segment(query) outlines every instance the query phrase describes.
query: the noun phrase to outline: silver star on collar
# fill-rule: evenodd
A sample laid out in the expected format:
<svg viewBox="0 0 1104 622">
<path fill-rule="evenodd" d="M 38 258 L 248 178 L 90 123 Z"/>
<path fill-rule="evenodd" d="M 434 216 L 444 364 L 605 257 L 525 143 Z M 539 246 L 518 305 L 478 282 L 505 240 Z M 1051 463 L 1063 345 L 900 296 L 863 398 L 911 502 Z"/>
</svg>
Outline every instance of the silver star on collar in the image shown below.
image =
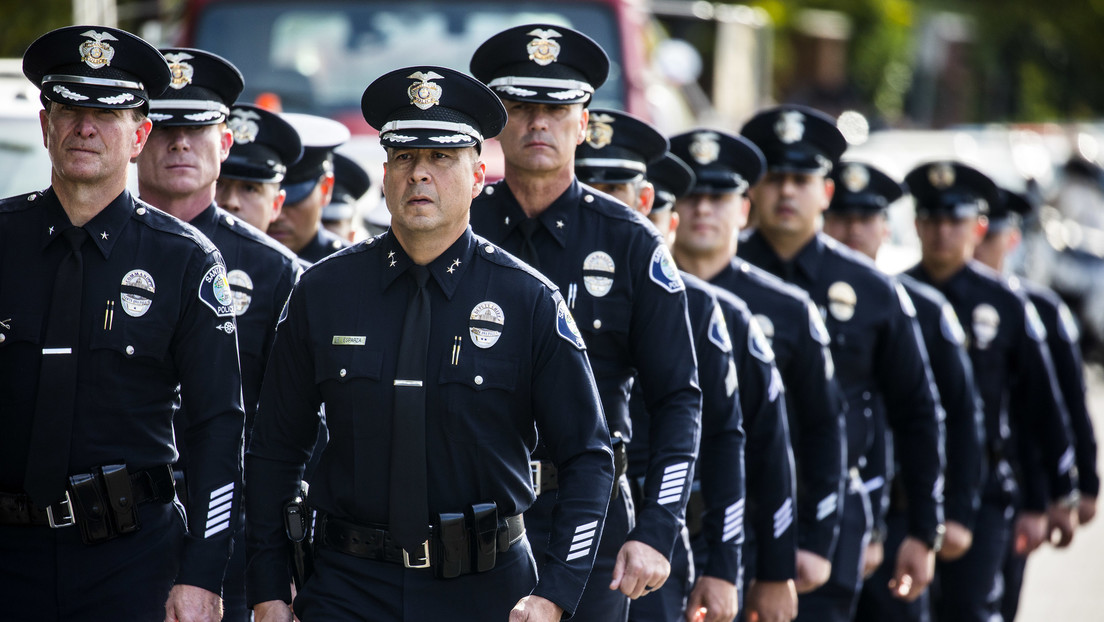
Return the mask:
<svg viewBox="0 0 1104 622">
<path fill-rule="evenodd" d="M 109 234 L 105 231 L 103 232 L 101 232 L 101 239 L 103 240 L 107 240 L 109 236 Z"/>
<path fill-rule="evenodd" d="M 564 222 L 561 220 L 557 220 L 556 223 L 556 227 L 560 229 L 562 229 L 564 226 Z"/>
<path fill-rule="evenodd" d="M 394 251 L 390 251 L 388 254 L 388 258 L 393 260 L 395 253 Z"/>
<path fill-rule="evenodd" d="M 462 263 L 457 257 L 452 264 L 447 268 L 447 272 L 450 274 L 454 273 L 454 270 Z"/>
<path fill-rule="evenodd" d="M 510 220 L 509 216 L 506 216 L 504 220 L 504 224 L 509 226 Z"/>
<path fill-rule="evenodd" d="M 54 233 L 55 228 L 54 226 L 50 226 L 48 230 L 48 234 L 51 235 Z"/>
<path fill-rule="evenodd" d="M 395 267 L 396 265 L 396 261 L 393 259 L 391 259 L 389 266 L 390 267 Z"/>
</svg>

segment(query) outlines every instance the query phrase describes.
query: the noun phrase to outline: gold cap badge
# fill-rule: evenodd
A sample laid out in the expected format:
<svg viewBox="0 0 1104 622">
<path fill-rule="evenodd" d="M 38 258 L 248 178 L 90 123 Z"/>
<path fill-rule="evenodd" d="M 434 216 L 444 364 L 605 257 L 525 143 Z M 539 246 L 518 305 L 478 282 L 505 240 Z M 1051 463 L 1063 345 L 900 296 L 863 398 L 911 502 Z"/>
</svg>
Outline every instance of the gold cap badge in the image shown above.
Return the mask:
<svg viewBox="0 0 1104 622">
<path fill-rule="evenodd" d="M 98 33 L 92 30 L 80 34 L 93 40 L 83 42 L 79 47 L 82 61 L 92 68 L 97 69 L 104 66 L 109 66 L 115 52 L 111 45 L 105 42 L 118 40 L 108 32 Z"/>
<path fill-rule="evenodd" d="M 590 117 L 586 132 L 586 142 L 592 147 L 596 149 L 600 149 L 610 144 L 612 140 L 614 132 L 612 125 L 615 121 L 615 117 L 600 113 Z"/>
<path fill-rule="evenodd" d="M 430 81 L 436 79 L 443 79 L 443 76 L 431 71 L 427 73 L 419 71 L 412 74 L 407 78 L 418 80 L 409 87 L 407 92 L 410 98 L 411 104 L 422 110 L 426 110 L 438 104 L 442 93 L 442 88 L 437 84 Z"/>
<path fill-rule="evenodd" d="M 785 111 L 780 113 L 779 117 L 774 126 L 775 132 L 780 141 L 786 144 L 791 144 L 799 141 L 803 139 L 805 128 L 804 123 L 805 117 L 801 112 L 795 111 Z"/>
<path fill-rule="evenodd" d="M 938 163 L 929 167 L 928 172 L 928 178 L 933 187 L 942 190 L 948 188 L 954 184 L 956 176 L 953 166 L 947 163 Z"/>
<path fill-rule="evenodd" d="M 850 164 L 845 167 L 841 173 L 841 179 L 847 190 L 853 193 L 857 193 L 862 191 L 869 185 L 869 172 L 864 166 L 857 164 Z"/>
<path fill-rule="evenodd" d="M 707 165 L 717 160 L 720 153 L 720 145 L 718 141 L 719 138 L 717 134 L 710 132 L 696 133 L 689 147 L 689 152 L 695 161 L 702 165 Z"/>
<path fill-rule="evenodd" d="M 185 53 L 170 53 L 164 55 L 169 64 L 171 75 L 170 87 L 179 90 L 191 83 L 194 75 L 194 67 L 185 61 L 194 58 L 192 55 Z"/>
<path fill-rule="evenodd" d="M 527 34 L 536 37 L 528 43 L 526 48 L 529 55 L 529 59 L 542 66 L 546 66 L 556 61 L 561 50 L 560 44 L 552 39 L 562 35 L 553 29 L 535 29 Z"/>
<path fill-rule="evenodd" d="M 244 144 L 252 143 L 256 138 L 259 131 L 259 125 L 260 115 L 254 111 L 243 109 L 235 109 L 231 111 L 227 124 L 233 135 L 235 143 Z"/>
</svg>

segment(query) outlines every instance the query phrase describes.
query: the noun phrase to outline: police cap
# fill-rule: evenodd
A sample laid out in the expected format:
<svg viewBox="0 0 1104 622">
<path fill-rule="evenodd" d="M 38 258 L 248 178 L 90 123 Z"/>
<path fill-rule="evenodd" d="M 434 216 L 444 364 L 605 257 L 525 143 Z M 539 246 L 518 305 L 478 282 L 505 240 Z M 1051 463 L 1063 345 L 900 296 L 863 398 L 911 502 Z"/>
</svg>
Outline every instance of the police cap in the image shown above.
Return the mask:
<svg viewBox="0 0 1104 622">
<path fill-rule="evenodd" d="M 368 190 L 370 186 L 370 177 L 363 167 L 351 158 L 340 153 L 334 153 L 334 181 L 333 196 L 331 202 L 323 207 L 321 217 L 322 221 L 336 221 L 352 218 L 355 204 Z"/>
<path fill-rule="evenodd" d="M 121 30 L 99 26 L 70 26 L 51 31 L 41 36 L 28 47 L 23 59 L 23 71 L 27 78 L 40 89 L 42 99 L 73 106 L 114 109 L 130 109 L 144 107 L 151 97 L 158 97 L 170 83 L 170 72 L 164 57 L 150 44 L 136 36 Z"/>
<path fill-rule="evenodd" d="M 610 65 L 608 57 L 600 46 L 586 35 L 566 27 L 546 24 L 529 24 L 504 30 L 488 39 L 475 51 L 470 64 L 471 73 L 504 99 L 547 104 L 561 104 L 588 103 L 596 89 L 604 83 L 608 75 Z"/>
<path fill-rule="evenodd" d="M 668 141 L 660 132 L 646 122 L 624 112 L 602 109 L 595 109 L 590 111 L 585 141 L 575 149 L 575 173 L 583 183 L 628 183 L 645 175 L 648 165 L 662 157 L 668 150 Z"/>
<path fill-rule="evenodd" d="M 288 167 L 282 186 L 286 193 L 286 204 L 296 203 L 307 197 L 325 173 L 333 171 L 333 149 L 349 140 L 351 134 L 347 127 L 340 122 L 320 116 L 298 113 L 284 113 L 281 115 L 297 132 L 303 147 L 302 157 L 296 163 Z"/>
<path fill-rule="evenodd" d="M 694 193 L 705 194 L 744 193 L 751 186 L 758 182 L 765 170 L 764 156 L 758 147 L 746 138 L 717 130 L 697 129 L 670 137 L 671 151 L 692 168 L 695 178 Z"/>
<path fill-rule="evenodd" d="M 657 161 L 648 165 L 646 177 L 653 184 L 655 191 L 655 198 L 652 209 L 653 212 L 661 212 L 671 209 L 677 200 L 690 192 L 695 182 L 695 176 L 693 170 L 684 161 L 674 154 L 667 152 Z"/>
<path fill-rule="evenodd" d="M 501 102 L 484 84 L 464 73 L 438 66 L 415 66 L 392 71 L 371 83 L 364 92 L 362 99 L 362 111 L 367 122 L 380 132 L 380 142 L 385 147 L 427 148 L 472 147 L 480 149 L 484 140 L 498 135 L 508 119 Z"/>
<path fill-rule="evenodd" d="M 906 175 L 905 182 L 916 201 L 916 214 L 918 218 L 932 218 L 942 216 L 960 219 L 987 214 L 990 208 L 1000 202 L 997 186 L 989 177 L 972 167 L 954 161 L 936 161 L 920 165 Z"/>
<path fill-rule="evenodd" d="M 243 90 L 243 78 L 237 68 L 227 60 L 217 55 L 201 50 L 185 48 L 168 48 L 160 50 L 168 62 L 171 73 L 171 80 L 167 89 L 159 96 L 151 100 L 149 117 L 155 126 L 196 126 L 217 124 L 226 121 L 231 106 Z"/>
<path fill-rule="evenodd" d="M 741 134 L 756 144 L 765 156 L 768 168 L 773 171 L 827 175 L 846 149 L 847 143 L 832 117 L 818 110 L 799 105 L 784 105 L 765 110 L 755 115 L 741 128 Z"/>
<path fill-rule="evenodd" d="M 1011 226 L 1018 226 L 1021 219 L 1031 214 L 1039 204 L 1039 199 L 1035 194 L 1028 192 L 1019 192 L 1001 188 L 999 190 L 1000 200 L 990 206 L 988 216 L 988 231 L 995 232 L 1002 231 Z"/>
<path fill-rule="evenodd" d="M 277 114 L 255 106 L 238 103 L 230 108 L 227 124 L 233 135 L 234 141 L 227 159 L 222 163 L 220 177 L 265 183 L 277 183 L 283 180 L 288 167 L 299 159 L 302 149 L 299 135 L 291 125 Z"/>
<path fill-rule="evenodd" d="M 828 208 L 832 213 L 861 213 L 866 214 L 882 212 L 891 204 L 902 197 L 907 192 L 904 187 L 885 173 L 870 165 L 858 162 L 843 162 L 831 172 L 831 177 L 835 183 L 835 190 Z"/>
</svg>

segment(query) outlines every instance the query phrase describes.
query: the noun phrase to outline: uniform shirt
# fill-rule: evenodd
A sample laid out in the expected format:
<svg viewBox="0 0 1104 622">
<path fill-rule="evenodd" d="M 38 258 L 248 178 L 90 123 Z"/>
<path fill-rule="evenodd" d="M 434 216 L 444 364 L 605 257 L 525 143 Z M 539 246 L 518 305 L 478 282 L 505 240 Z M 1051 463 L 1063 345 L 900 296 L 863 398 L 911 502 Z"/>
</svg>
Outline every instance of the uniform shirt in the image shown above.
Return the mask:
<svg viewBox="0 0 1104 622">
<path fill-rule="evenodd" d="M 315 236 L 299 251 L 298 256 L 305 261 L 312 264 L 337 251 L 350 246 L 349 242 L 320 225 Z"/>
<path fill-rule="evenodd" d="M 1100 482 L 1097 470 L 1097 449 L 1093 426 L 1086 404 L 1083 364 L 1079 342 L 1080 331 L 1071 311 L 1054 291 L 1029 281 L 1017 279 L 1038 312 L 1046 331 L 1046 339 L 1054 366 L 1059 387 L 1067 408 L 1074 437 L 1079 491 L 1085 496 L 1098 497 Z"/>
<path fill-rule="evenodd" d="M 796 457 L 797 489 L 798 547 L 832 560 L 841 517 L 846 453 L 843 403 L 835 378 L 827 330 L 819 313 L 805 292 L 788 284 L 739 258 L 734 258 L 711 282 L 745 301 L 771 346 L 776 367 L 781 375 L 786 392 L 785 402 L 790 438 Z"/>
<path fill-rule="evenodd" d="M 946 463 L 945 514 L 947 520 L 957 522 L 972 530 L 975 514 L 980 504 L 980 492 L 986 469 L 984 434 L 984 414 L 982 402 L 974 381 L 974 372 L 965 345 L 965 336 L 958 318 L 949 302 L 938 290 L 907 275 L 897 277 L 916 307 L 916 316 L 930 360 L 930 366 L 945 415 L 946 429 Z"/>
<path fill-rule="evenodd" d="M 700 485 L 704 507 L 702 514 L 702 530 L 709 549 L 708 564 L 697 572 L 736 584 L 741 564 L 741 545 L 744 540 L 745 486 L 745 434 L 742 426 L 741 397 L 731 338 L 713 286 L 683 272 L 681 276 L 686 285 L 689 315 L 697 358 L 699 381 L 702 391 L 702 431 L 694 478 Z M 634 384 L 630 406 L 635 435 L 629 447 L 629 472 L 635 479 L 646 475 L 651 442 L 648 435 L 649 419 L 639 384 Z"/>
<path fill-rule="evenodd" d="M 785 581 L 794 578 L 799 529 L 794 528 L 794 515 L 797 502 L 794 461 L 788 426 L 782 378 L 775 365 L 774 354 L 768 341 L 745 303 L 735 295 L 716 287 L 718 303 L 733 342 L 740 388 L 740 396 L 747 437 L 746 463 L 747 483 L 747 511 L 749 530 L 754 536 L 756 570 L 754 579 L 765 581 Z M 713 563 L 712 554 L 707 563 L 710 567 Z"/>
<path fill-rule="evenodd" d="M 637 523 L 628 538 L 646 543 L 669 558 L 683 519 L 700 432 L 701 392 L 699 388 L 684 285 L 660 236 L 648 222 L 621 202 L 576 181 L 537 217 L 541 224 L 533 239 L 540 261 L 540 271 L 559 286 L 586 342 L 609 428 L 631 442 L 632 433 L 628 402 L 634 378 L 642 385 L 646 409 L 650 414 L 651 459 L 645 481 L 643 506 L 637 509 Z M 524 239 L 518 225 L 526 216 L 504 181 L 488 186 L 472 204 L 471 223 L 476 232 L 517 255 Z"/>
<path fill-rule="evenodd" d="M 130 472 L 176 462 L 173 414 L 182 405 L 191 415 L 189 425 L 176 429 L 176 436 L 193 450 L 194 462 L 186 487 L 192 505 L 177 583 L 195 585 L 219 594 L 239 505 L 241 448 L 244 421 L 232 306 L 222 278 L 226 271 L 217 248 L 195 229 L 123 192 L 83 227 L 91 237 L 83 246 L 83 285 L 76 396 L 69 464 L 70 474 L 125 460 Z M 0 201 L 0 408 L 7 426 L 0 442 L 0 489 L 17 492 L 22 488 L 39 380 L 39 372 L 54 277 L 68 249 L 60 233 L 71 225 L 53 190 Z"/>
<path fill-rule="evenodd" d="M 909 534 L 928 542 L 942 521 L 943 455 L 943 427 L 938 415 L 911 302 L 896 281 L 878 271 L 871 261 L 819 232 L 789 261 L 782 261 L 759 232 L 752 232 L 738 246 L 738 256 L 804 289 L 825 314 L 837 379 L 848 403 L 846 423 L 849 465 L 866 469 L 870 453 L 878 439 L 877 419 L 883 417 L 897 440 L 895 447 L 908 503 Z M 871 466 L 884 472 L 888 467 L 884 460 Z"/>
<path fill-rule="evenodd" d="M 1052 364 L 1045 349 L 1045 331 L 1034 308 L 1023 293 L 1012 289 L 998 274 L 973 260 L 944 282 L 936 285 L 920 264 L 907 271 L 910 276 L 934 286 L 945 295 L 962 321 L 976 382 L 985 410 L 985 436 L 988 447 L 990 481 L 1001 477 L 1000 463 L 1007 459 L 1014 469 L 1020 486 L 1035 492 L 1021 501 L 1025 508 L 1038 511 L 1044 511 L 1048 501 L 1043 494 L 1047 484 L 1026 483 L 1024 477 L 1050 479 L 1054 498 L 1069 494 L 1075 486 L 1072 470 L 1075 459 L 1068 428 L 1068 414 L 1056 395 Z M 1031 438 L 1041 450 L 1046 471 L 1038 474 L 1021 472 L 1016 444 L 1022 438 Z M 1021 400 L 1022 407 L 1011 408 L 1013 400 Z"/>
<path fill-rule="evenodd" d="M 500 518 L 524 512 L 535 499 L 528 464 L 538 435 L 560 472 L 556 519 L 536 593 L 573 612 L 588 577 L 612 488 L 612 454 L 585 348 L 557 288 L 527 267 L 468 231 L 429 265 L 432 324 L 426 370 L 426 432 L 429 521 L 439 513 L 462 512 L 477 502 L 494 501 Z M 324 403 L 331 439 L 323 452 L 310 488 L 310 504 L 321 512 L 359 524 L 388 525 L 391 446 L 397 354 L 408 301 L 416 286 L 405 274 L 412 262 L 392 235 L 385 233 L 331 256 L 306 271 L 294 289 L 279 329 L 262 390 L 260 406 L 246 460 L 249 473 L 247 586 L 249 603 L 290 598 L 286 561 L 288 542 L 282 521 L 283 505 L 296 493 L 301 470 L 313 447 L 320 406 Z M 573 538 L 596 527 L 589 546 L 572 548 Z"/>
</svg>

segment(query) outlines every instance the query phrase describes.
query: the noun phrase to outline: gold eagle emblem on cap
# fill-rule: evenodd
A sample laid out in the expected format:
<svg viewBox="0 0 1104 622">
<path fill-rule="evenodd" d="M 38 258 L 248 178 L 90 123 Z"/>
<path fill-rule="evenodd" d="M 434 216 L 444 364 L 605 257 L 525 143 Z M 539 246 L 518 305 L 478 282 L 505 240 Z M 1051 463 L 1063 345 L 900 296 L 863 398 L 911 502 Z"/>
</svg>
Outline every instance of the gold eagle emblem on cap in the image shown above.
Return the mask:
<svg viewBox="0 0 1104 622">
<path fill-rule="evenodd" d="M 195 58 L 191 55 L 186 53 L 169 53 L 163 55 L 169 63 L 171 75 L 170 87 L 177 90 L 181 89 L 191 83 L 194 75 L 194 68 L 190 63 L 183 62 Z"/>
<path fill-rule="evenodd" d="M 720 147 L 718 135 L 712 132 L 703 132 L 695 134 L 689 148 L 689 153 L 695 161 L 704 166 L 712 163 L 716 161 L 720 154 Z"/>
<path fill-rule="evenodd" d="M 774 126 L 774 130 L 779 140 L 786 144 L 791 144 L 802 140 L 804 135 L 805 127 L 804 122 L 805 118 L 804 114 L 798 111 L 782 111 Z"/>
<path fill-rule="evenodd" d="M 928 180 L 934 188 L 941 190 L 948 188 L 954 184 L 956 177 L 954 169 L 952 165 L 948 163 L 938 163 L 929 167 L 928 172 Z"/>
<path fill-rule="evenodd" d="M 255 141 L 260 129 L 258 122 L 261 118 L 259 114 L 253 110 L 241 109 L 233 109 L 227 121 L 227 126 L 231 130 L 235 143 L 242 144 L 247 144 Z"/>
<path fill-rule="evenodd" d="M 614 134 L 614 130 L 612 126 L 616 118 L 606 114 L 599 113 L 590 117 L 586 132 L 586 142 L 592 147 L 596 149 L 601 149 L 610 144 Z"/>
<path fill-rule="evenodd" d="M 93 30 L 89 30 L 80 35 L 92 39 L 82 43 L 79 47 L 82 61 L 92 68 L 96 69 L 110 65 L 115 53 L 113 47 L 105 41 L 118 41 L 115 37 L 108 32 L 98 33 Z"/>
<path fill-rule="evenodd" d="M 407 77 L 418 81 L 410 85 L 407 92 L 409 96 L 411 104 L 422 110 L 426 110 L 438 104 L 443 91 L 439 85 L 430 81 L 436 79 L 443 79 L 444 77 L 432 71 L 428 72 L 417 71 Z"/>
<path fill-rule="evenodd" d="M 546 66 L 557 60 L 561 50 L 560 44 L 552 39 L 562 36 L 560 33 L 552 29 L 535 29 L 526 34 L 536 37 L 528 43 L 526 49 L 530 59 L 539 65 Z"/>
<path fill-rule="evenodd" d="M 841 180 L 846 189 L 853 193 L 858 193 L 864 190 L 869 184 L 869 173 L 865 166 L 858 164 L 848 164 L 841 172 Z"/>
</svg>

